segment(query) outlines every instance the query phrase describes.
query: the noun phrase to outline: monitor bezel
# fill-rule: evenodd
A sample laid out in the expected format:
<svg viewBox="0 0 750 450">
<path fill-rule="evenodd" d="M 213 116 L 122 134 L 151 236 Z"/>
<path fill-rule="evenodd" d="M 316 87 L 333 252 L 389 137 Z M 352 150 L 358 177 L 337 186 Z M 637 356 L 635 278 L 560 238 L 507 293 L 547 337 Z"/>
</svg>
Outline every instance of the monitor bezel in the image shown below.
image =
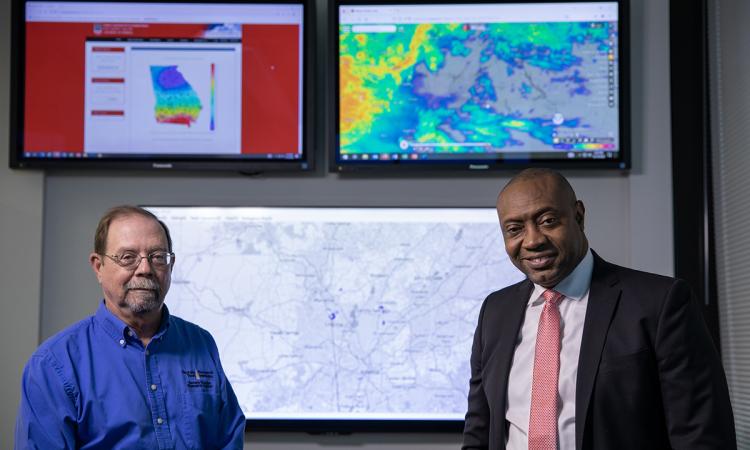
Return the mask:
<svg viewBox="0 0 750 450">
<path fill-rule="evenodd" d="M 26 63 L 26 3 L 34 0 L 12 0 L 11 11 L 11 75 L 9 168 L 16 169 L 107 170 L 158 171 L 228 171 L 252 174 L 266 172 L 309 172 L 315 168 L 315 136 L 313 120 L 315 95 L 315 74 L 312 63 L 315 59 L 316 17 L 314 0 L 222 0 L 217 3 L 232 4 L 298 4 L 303 6 L 302 67 L 302 121 L 301 133 L 302 153 L 299 159 L 271 158 L 239 158 L 229 154 L 221 155 L 140 155 L 132 157 L 82 158 L 44 158 L 28 157 L 24 155 L 24 110 Z M 210 4 L 214 2 L 195 0 L 53 0 L 57 2 L 82 3 L 177 3 Z"/>
<path fill-rule="evenodd" d="M 344 174 L 349 173 L 412 173 L 416 172 L 463 175 L 470 173 L 493 171 L 515 171 L 531 167 L 544 167 L 560 169 L 580 169 L 589 170 L 605 169 L 627 172 L 631 167 L 632 146 L 631 142 L 630 59 L 630 31 L 629 0 L 471 0 L 465 3 L 477 4 L 602 3 L 615 1 L 618 5 L 618 36 L 619 130 L 620 148 L 619 157 L 615 159 L 526 159 L 522 158 L 504 159 L 500 156 L 495 159 L 425 160 L 389 160 L 389 162 L 353 160 L 344 161 L 340 158 L 339 133 L 340 110 L 339 75 L 339 7 L 343 5 L 408 5 L 463 4 L 456 0 L 433 0 L 429 1 L 417 0 L 336 0 L 330 4 L 328 13 L 329 31 L 329 52 L 332 56 L 333 63 L 330 101 L 332 102 L 330 117 L 331 124 L 329 141 L 331 145 L 328 161 L 329 172 Z"/>
<path fill-rule="evenodd" d="M 392 433 L 452 433 L 457 434 L 463 432 L 465 420 L 403 420 L 399 419 L 387 420 L 353 419 L 349 420 L 297 419 L 246 419 L 246 430 L 254 432 L 299 432 L 311 434 L 347 434 L 364 432 L 371 433 L 375 432 Z"/>
</svg>

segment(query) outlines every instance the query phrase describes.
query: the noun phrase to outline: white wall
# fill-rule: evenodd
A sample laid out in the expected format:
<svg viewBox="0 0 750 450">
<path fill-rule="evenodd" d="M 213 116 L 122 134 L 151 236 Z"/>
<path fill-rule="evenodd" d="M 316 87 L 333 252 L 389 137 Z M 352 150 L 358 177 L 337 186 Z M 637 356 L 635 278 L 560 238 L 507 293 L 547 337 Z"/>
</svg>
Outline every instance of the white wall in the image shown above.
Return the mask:
<svg viewBox="0 0 750 450">
<path fill-rule="evenodd" d="M 15 419 L 18 370 L 36 342 L 37 329 L 44 338 L 92 312 L 101 293 L 85 261 L 92 245 L 93 230 L 100 214 L 113 204 L 128 203 L 176 205 L 328 205 L 483 206 L 493 206 L 498 189 L 507 179 L 508 173 L 478 174 L 472 177 L 391 177 L 387 179 L 341 177 L 320 171 L 300 177 L 271 175 L 251 178 L 229 175 L 98 173 L 49 173 L 45 179 L 38 173 L 4 174 L 9 171 L 1 167 L 0 198 L 22 212 L 0 218 L 3 267 L 2 276 L 3 302 L 21 310 L 12 318 L 5 314 L 0 315 L 0 329 L 4 334 L 14 327 L 12 346 L 4 345 L 0 351 L 15 377 L 7 376 L 0 408 L 0 421 L 4 427 Z M 611 172 L 566 172 L 587 207 L 587 230 L 593 249 L 614 262 L 668 275 L 673 273 L 668 47 L 668 0 L 632 0 L 632 92 L 633 170 L 627 175 Z M 456 449 L 461 437 L 455 434 L 357 434 L 350 436 L 308 436 L 303 434 L 249 433 L 247 443 L 255 450 L 305 450 L 328 448 L 339 450 L 439 450 Z M 0 51 L 0 61 L 8 61 L 8 0 L 0 0 L 0 33 L 5 39 Z M 7 105 L 8 64 L 0 64 L 0 105 Z M 7 139 L 7 107 L 0 106 L 0 145 L 5 150 Z M 44 249 L 41 257 L 42 188 L 44 192 Z M 39 290 L 39 267 L 42 266 L 42 294 Z M 318 139 L 318 150 L 326 150 L 323 138 Z M 6 428 L 0 428 L 0 437 L 8 440 Z M 11 290 L 17 291 L 7 301 L 5 295 Z M 0 445 L 9 448 L 5 439 Z"/>
</svg>

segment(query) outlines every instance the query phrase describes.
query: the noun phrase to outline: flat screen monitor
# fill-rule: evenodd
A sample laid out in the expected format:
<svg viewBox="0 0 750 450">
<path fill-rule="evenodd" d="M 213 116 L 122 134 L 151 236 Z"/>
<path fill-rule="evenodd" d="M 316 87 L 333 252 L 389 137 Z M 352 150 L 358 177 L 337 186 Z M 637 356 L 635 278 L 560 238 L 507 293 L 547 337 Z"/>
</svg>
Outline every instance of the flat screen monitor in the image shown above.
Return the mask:
<svg viewBox="0 0 750 450">
<path fill-rule="evenodd" d="M 411 2 L 339 0 L 332 12 L 334 47 L 336 58 L 335 120 L 336 132 L 330 166 L 333 171 L 418 169 L 479 170 L 537 166 L 628 169 L 630 165 L 627 0 L 570 2 L 533 0 L 476 2 Z"/>
<path fill-rule="evenodd" d="M 466 410 L 472 341 L 482 301 L 491 292 L 524 279 L 505 254 L 496 211 L 489 208 L 416 208 L 166 207 L 149 207 L 171 230 L 176 256 L 171 288 L 165 301 L 171 312 L 210 331 L 216 341 L 224 368 L 252 430 L 343 431 L 372 430 L 461 431 Z"/>
<path fill-rule="evenodd" d="M 130 2 L 13 0 L 13 75 L 11 167 L 175 169 L 213 169 L 247 171 L 280 169 L 303 170 L 310 167 L 306 103 L 309 99 L 306 72 L 310 8 L 304 0 L 263 2 Z"/>
</svg>

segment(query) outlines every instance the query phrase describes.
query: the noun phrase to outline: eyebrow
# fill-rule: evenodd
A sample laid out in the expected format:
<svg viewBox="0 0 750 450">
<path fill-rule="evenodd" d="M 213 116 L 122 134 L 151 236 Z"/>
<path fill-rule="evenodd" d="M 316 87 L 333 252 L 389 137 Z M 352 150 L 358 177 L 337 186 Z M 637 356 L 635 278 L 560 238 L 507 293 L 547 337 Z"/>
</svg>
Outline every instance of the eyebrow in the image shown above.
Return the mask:
<svg viewBox="0 0 750 450">
<path fill-rule="evenodd" d="M 116 250 L 115 254 L 121 254 L 125 252 L 140 253 L 140 252 L 135 249 L 131 247 L 121 247 Z M 169 250 L 164 246 L 153 246 L 155 247 L 151 247 L 145 252 L 148 254 L 159 251 L 164 251 L 168 252 Z"/>
<path fill-rule="evenodd" d="M 554 207 L 544 207 L 535 211 L 530 215 L 533 220 L 544 214 L 552 212 L 553 213 L 560 213 L 560 210 Z M 510 217 L 500 222 L 504 224 L 511 222 L 524 222 L 526 219 L 519 217 Z"/>
<path fill-rule="evenodd" d="M 560 209 L 553 207 L 548 207 L 539 210 L 536 215 L 537 217 L 546 213 L 558 213 L 558 215 L 561 211 Z"/>
</svg>

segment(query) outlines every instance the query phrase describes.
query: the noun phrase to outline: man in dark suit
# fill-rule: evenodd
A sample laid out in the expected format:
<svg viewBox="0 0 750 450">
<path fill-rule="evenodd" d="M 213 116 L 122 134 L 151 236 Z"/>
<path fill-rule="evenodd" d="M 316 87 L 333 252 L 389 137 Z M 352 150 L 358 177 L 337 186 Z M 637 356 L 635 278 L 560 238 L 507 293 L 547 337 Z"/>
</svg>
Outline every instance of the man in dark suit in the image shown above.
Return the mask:
<svg viewBox="0 0 750 450">
<path fill-rule="evenodd" d="M 489 295 L 482 306 L 472 348 L 470 387 L 462 450 L 489 449 L 582 450 L 637 449 L 736 449 L 734 422 L 725 376 L 699 307 L 684 281 L 620 267 L 606 262 L 589 249 L 584 230 L 584 206 L 563 176 L 548 169 L 527 169 L 512 179 L 499 194 L 497 207 L 506 250 L 513 263 L 528 279 Z"/>
</svg>

